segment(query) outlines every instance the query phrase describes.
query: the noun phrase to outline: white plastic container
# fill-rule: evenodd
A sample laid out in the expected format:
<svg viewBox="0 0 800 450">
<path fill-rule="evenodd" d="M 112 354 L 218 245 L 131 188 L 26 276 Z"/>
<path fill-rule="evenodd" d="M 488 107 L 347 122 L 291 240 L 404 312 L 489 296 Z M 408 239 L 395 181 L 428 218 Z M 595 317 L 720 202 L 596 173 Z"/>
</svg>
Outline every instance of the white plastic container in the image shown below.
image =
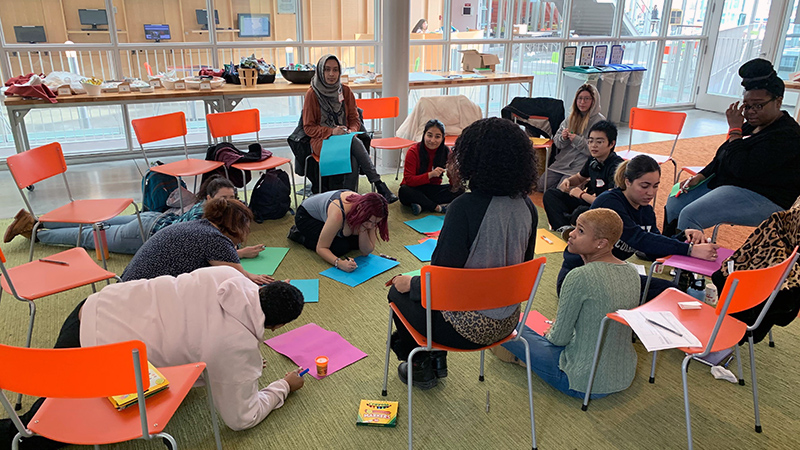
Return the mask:
<svg viewBox="0 0 800 450">
<path fill-rule="evenodd" d="M 102 92 L 102 85 L 97 85 L 81 82 L 82 86 L 83 86 L 87 93 L 87 95 L 95 97 L 101 96 Z"/>
</svg>

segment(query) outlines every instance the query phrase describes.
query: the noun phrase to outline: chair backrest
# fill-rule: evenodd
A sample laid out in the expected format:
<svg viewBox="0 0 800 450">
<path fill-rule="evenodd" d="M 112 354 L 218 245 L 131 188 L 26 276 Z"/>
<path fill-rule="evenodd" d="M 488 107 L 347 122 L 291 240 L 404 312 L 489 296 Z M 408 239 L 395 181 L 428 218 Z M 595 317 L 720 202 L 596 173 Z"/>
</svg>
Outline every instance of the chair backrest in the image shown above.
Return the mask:
<svg viewBox="0 0 800 450">
<path fill-rule="evenodd" d="M 722 291 L 719 295 L 719 299 L 726 299 L 731 296 L 730 303 L 728 307 L 727 314 L 735 313 L 749 309 L 765 301 L 771 301 L 780 289 L 795 263 L 798 257 L 798 249 L 796 246 L 792 252 L 783 262 L 767 268 L 748 270 L 734 271 L 728 277 Z M 721 315 L 724 301 L 717 304 L 716 313 Z M 733 281 L 738 279 L 738 284 L 731 294 Z M 765 314 L 767 308 L 762 309 Z"/>
<path fill-rule="evenodd" d="M 261 129 L 259 109 L 249 109 L 245 110 L 208 114 L 206 117 L 208 128 L 211 135 L 214 139 L 222 137 L 248 133 L 258 133 Z"/>
<path fill-rule="evenodd" d="M 679 135 L 681 132 L 687 116 L 685 112 L 680 112 L 653 110 L 634 107 L 631 108 L 630 117 L 629 128 L 638 130 L 668 134 Z"/>
<path fill-rule="evenodd" d="M 0 345 L 0 385 L 0 389 L 33 396 L 57 398 L 92 398 L 133 393 L 137 391 L 134 362 L 140 364 L 143 380 L 147 379 L 148 368 L 145 343 L 138 341 L 128 341 L 114 344 L 80 348 L 60 349 L 35 349 Z M 138 358 L 134 360 L 135 351 L 138 351 Z"/>
<path fill-rule="evenodd" d="M 12 155 L 7 158 L 7 165 L 18 188 L 23 189 L 45 179 L 49 178 L 58 174 L 64 173 L 67 169 L 61 146 L 58 142 L 53 142 L 24 152 Z"/>
<path fill-rule="evenodd" d="M 424 266 L 421 271 L 422 304 L 425 308 L 429 297 L 431 309 L 447 311 L 472 311 L 498 308 L 521 303 L 532 299 L 546 261 L 545 256 L 522 263 L 505 267 L 478 269 L 451 268 L 438 266 Z"/>
<path fill-rule="evenodd" d="M 187 132 L 186 120 L 184 112 L 180 111 L 174 113 L 138 119 L 133 119 L 131 122 L 138 141 L 142 145 L 153 142 L 177 137 L 186 136 Z"/>
<path fill-rule="evenodd" d="M 399 116 L 399 97 L 384 97 L 382 98 L 376 98 L 356 99 L 356 105 L 363 110 L 363 119 L 366 120 L 375 119 L 394 118 Z"/>
</svg>

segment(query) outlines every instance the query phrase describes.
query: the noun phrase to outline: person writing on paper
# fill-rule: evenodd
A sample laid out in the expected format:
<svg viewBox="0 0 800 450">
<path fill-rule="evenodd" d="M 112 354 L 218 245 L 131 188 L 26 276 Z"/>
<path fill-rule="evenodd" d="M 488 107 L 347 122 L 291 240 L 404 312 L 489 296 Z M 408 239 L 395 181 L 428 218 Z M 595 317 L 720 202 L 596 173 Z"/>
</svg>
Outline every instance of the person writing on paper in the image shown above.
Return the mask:
<svg viewBox="0 0 800 450">
<path fill-rule="evenodd" d="M 345 190 L 339 190 L 314 195 L 306 199 L 298 208 L 295 218 L 295 224 L 290 230 L 288 238 L 314 251 L 327 262 L 337 268 L 346 272 L 353 272 L 357 267 L 356 261 L 343 256 L 353 250 L 359 250 L 363 256 L 374 252 L 379 236 L 384 241 L 389 241 L 388 222 L 388 203 L 384 197 L 375 193 L 360 194 Z"/>
<path fill-rule="evenodd" d="M 549 165 L 547 175 L 547 186 L 544 185 L 544 174 L 538 179 L 539 192 L 558 187 L 567 178 L 576 173 L 583 167 L 590 155 L 587 140 L 590 130 L 595 123 L 605 119 L 600 112 L 600 98 L 597 89 L 589 84 L 584 84 L 577 90 L 570 114 L 562 123 L 557 132 L 553 134 L 554 146 L 557 150 L 554 161 Z"/>
<path fill-rule="evenodd" d="M 165 275 L 175 276 L 193 271 L 204 267 L 226 265 L 233 267 L 259 286 L 274 281 L 270 276 L 249 273 L 242 267 L 236 245 L 244 243 L 249 235 L 253 214 L 240 200 L 220 198 L 207 201 L 203 208 L 203 219 L 172 225 L 153 235 L 136 253 L 121 275 L 123 281 L 154 278 Z M 263 250 L 263 246 L 256 246 L 259 252 Z"/>
<path fill-rule="evenodd" d="M 626 260 L 638 250 L 653 259 L 671 255 L 685 255 L 712 261 L 717 258 L 718 245 L 706 243 L 700 230 L 686 230 L 678 236 L 672 237 L 661 234 L 656 224 L 656 217 L 651 203 L 660 184 L 660 167 L 654 159 L 646 155 L 638 155 L 632 159 L 621 163 L 618 167 L 615 176 L 616 188 L 607 191 L 598 196 L 592 204 L 590 209 L 607 208 L 615 211 L 623 221 L 623 233 L 612 249 L 616 258 Z M 564 261 L 557 279 L 557 292 L 561 289 L 562 283 L 569 272 L 576 267 L 583 265 L 583 260 L 567 248 L 564 252 Z M 647 300 L 651 299 L 667 288 L 674 286 L 672 282 L 653 277 L 646 296 Z M 643 291 L 646 281 L 646 276 L 641 276 L 641 286 Z"/>
<path fill-rule="evenodd" d="M 404 168 L 404 176 L 398 194 L 402 204 L 410 207 L 414 215 L 418 215 L 423 211 L 442 213 L 446 213 L 446 205 L 450 203 L 461 194 L 462 190 L 453 191 L 449 184 L 442 184 L 442 179 L 449 153 L 448 147 L 444 144 L 445 128 L 444 124 L 436 119 L 431 119 L 425 125 L 421 142 L 415 144 L 407 150 Z"/>
<path fill-rule="evenodd" d="M 510 266 L 533 259 L 538 219 L 536 208 L 528 196 L 536 186 L 536 157 L 530 140 L 524 132 L 511 121 L 499 118 L 477 120 L 465 129 L 457 141 L 448 164 L 448 174 L 452 183 L 470 189 L 450 204 L 430 265 L 459 268 L 486 268 Z M 433 341 L 454 348 L 473 349 L 494 343 L 507 336 L 518 325 L 520 310 L 519 305 L 489 310 L 459 312 L 433 311 Z M 421 288 L 420 277 L 400 276 L 393 278 L 388 300 L 396 305 L 415 330 L 426 333 L 426 310 L 421 304 Z M 430 389 L 438 384 L 438 379 L 447 376 L 446 352 L 435 351 L 416 354 L 412 363 L 413 385 L 422 389 Z M 391 338 L 391 347 L 401 362 L 397 371 L 402 382 L 407 383 L 407 361 L 409 354 L 417 345 L 403 323 L 395 316 L 396 331 Z"/>
<path fill-rule="evenodd" d="M 358 132 L 361 128 L 361 121 L 358 114 L 354 95 L 348 86 L 340 83 L 341 64 L 335 55 L 326 54 L 319 59 L 311 85 L 306 94 L 302 114 L 303 130 L 310 138 L 310 143 L 314 155 L 319 156 L 323 145 L 323 141 L 331 136 Z M 381 180 L 362 141 L 354 137 L 351 141 L 350 153 L 352 170 L 346 177 L 345 185 L 356 190 L 358 183 L 359 171 L 363 171 L 378 193 L 385 197 L 389 204 L 399 200 Z"/>
<path fill-rule="evenodd" d="M 741 107 L 738 101 L 730 105 L 726 112 L 729 129 L 728 139 L 718 148 L 714 158 L 703 170 L 683 183 L 681 193 L 668 199 L 666 206 L 665 231 L 692 229 L 702 230 L 723 223 L 757 226 L 774 212 L 787 210 L 800 195 L 800 126 L 789 113 L 781 109 L 785 85 L 777 75 L 771 63 L 763 59 L 754 59 L 741 66 L 739 71 L 745 91 Z"/>
<path fill-rule="evenodd" d="M 549 331 L 542 336 L 525 325 L 521 335 L 529 342 L 531 368 L 540 378 L 561 392 L 573 397 L 584 398 L 601 323 L 606 314 L 622 309 L 635 308 L 639 303 L 639 275 L 632 265 L 617 258 L 612 252 L 623 231 L 623 221 L 615 211 L 605 208 L 596 208 L 585 212 L 577 218 L 576 227 L 569 235 L 568 248 L 571 253 L 580 256 L 585 265 L 571 271 L 564 281 L 559 297 L 557 315 Z M 630 328 L 611 321 L 607 326 L 592 390 L 591 398 L 599 398 L 628 388 L 635 377 L 637 356 L 632 344 Z M 512 341 L 502 346 L 522 361 L 526 361 L 525 348 L 521 341 Z"/>
<path fill-rule="evenodd" d="M 146 344 L 148 361 L 158 368 L 201 362 L 206 363 L 208 378 L 197 385 L 210 382 L 215 407 L 224 423 L 234 431 L 249 429 L 257 425 L 276 409 L 281 407 L 289 394 L 303 387 L 304 381 L 296 369 L 259 390 L 259 384 L 265 363 L 259 348 L 267 330 L 274 331 L 298 318 L 304 307 L 304 298 L 299 289 L 287 283 L 277 282 L 261 287 L 255 285 L 238 271 L 230 267 L 223 266 L 200 269 L 191 273 L 113 284 L 81 301 L 64 322 L 54 348 L 75 348 L 102 345 L 131 340 L 141 340 Z M 23 440 L 22 449 L 55 449 L 66 445 L 37 436 Z M 8 418 L 0 422 L 0 448 L 9 448 L 16 429 Z M 44 400 L 40 399 L 21 418 L 25 425 L 34 416 Z"/>
<path fill-rule="evenodd" d="M 609 121 L 599 121 L 591 127 L 587 141 L 591 156 L 579 172 L 566 179 L 555 189 L 548 189 L 543 196 L 543 205 L 551 227 L 563 236 L 566 240 L 578 216 L 589 208 L 597 196 L 615 186 L 614 177 L 617 167 L 623 160 L 614 151 L 617 138 L 617 127 Z"/>
<path fill-rule="evenodd" d="M 428 24 L 427 20 L 423 18 L 418 21 L 412 29 L 411 33 L 426 33 L 428 29 Z"/>
</svg>

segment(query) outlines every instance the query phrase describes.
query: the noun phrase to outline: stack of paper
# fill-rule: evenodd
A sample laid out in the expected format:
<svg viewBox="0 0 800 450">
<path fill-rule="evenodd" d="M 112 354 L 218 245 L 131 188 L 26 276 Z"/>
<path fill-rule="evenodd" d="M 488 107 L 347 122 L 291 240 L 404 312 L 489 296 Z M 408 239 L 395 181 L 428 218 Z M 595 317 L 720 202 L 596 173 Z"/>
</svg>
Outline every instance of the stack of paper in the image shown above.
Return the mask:
<svg viewBox="0 0 800 450">
<path fill-rule="evenodd" d="M 685 347 L 702 347 L 702 343 L 669 311 L 642 311 L 618 310 L 617 312 L 630 326 L 642 342 L 648 351 L 656 351 L 665 349 Z"/>
</svg>

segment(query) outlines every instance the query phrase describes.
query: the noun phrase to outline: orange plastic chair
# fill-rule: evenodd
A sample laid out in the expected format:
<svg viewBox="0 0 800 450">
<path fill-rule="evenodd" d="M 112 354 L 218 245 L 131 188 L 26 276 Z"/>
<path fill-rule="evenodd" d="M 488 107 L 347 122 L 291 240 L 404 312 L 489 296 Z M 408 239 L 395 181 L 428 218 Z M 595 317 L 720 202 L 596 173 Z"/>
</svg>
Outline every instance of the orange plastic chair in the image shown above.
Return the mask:
<svg viewBox="0 0 800 450">
<path fill-rule="evenodd" d="M 210 135 L 216 140 L 223 137 L 229 137 L 240 134 L 256 133 L 256 142 L 260 143 L 259 134 L 261 127 L 259 109 L 249 109 L 247 110 L 207 114 L 206 118 Z M 290 179 L 295 174 L 291 159 L 273 156 L 262 161 L 231 164 L 231 167 L 242 171 L 244 180 L 244 171 L 264 171 L 275 168 L 288 163 L 290 167 Z M 246 182 L 243 188 L 246 205 L 248 203 Z M 296 208 L 296 196 L 295 185 L 292 181 L 293 196 Z"/>
<path fill-rule="evenodd" d="M 22 439 L 38 435 L 52 440 L 79 445 L 100 445 L 139 439 L 163 438 L 176 450 L 177 446 L 175 439 L 163 430 L 195 382 L 202 375 L 206 381 L 209 405 L 217 449 L 222 449 L 217 418 L 205 363 L 201 362 L 158 369 L 170 383 L 166 389 L 145 399 L 144 391 L 149 382 L 146 349 L 144 342 L 134 340 L 125 342 L 91 347 L 63 349 L 30 349 L 0 345 L 0 360 L 7 363 L 0 365 L 0 389 L 47 398 L 25 428 L 4 394 L 0 394 L 0 400 L 18 431 L 11 448 L 16 450 Z M 138 395 L 138 404 L 118 412 L 106 397 L 134 392 Z"/>
<path fill-rule="evenodd" d="M 363 110 L 363 116 L 364 120 L 371 120 L 393 118 L 399 117 L 399 97 L 385 97 L 383 98 L 378 98 L 356 99 L 357 106 Z M 374 164 L 377 165 L 377 153 L 377 149 L 392 150 L 399 150 L 396 177 L 396 181 L 399 177 L 399 173 L 402 159 L 402 152 L 417 142 L 398 137 L 386 137 L 388 138 L 373 139 L 370 146 L 376 150 L 373 154 Z"/>
<path fill-rule="evenodd" d="M 725 300 L 714 307 L 701 303 L 701 310 L 683 310 L 678 306 L 678 302 L 695 300 L 690 295 L 671 287 L 649 302 L 632 310 L 635 311 L 669 311 L 695 336 L 700 340 L 702 347 L 682 348 L 678 349 L 686 354 L 681 367 L 688 446 L 689 450 L 693 448 L 687 374 L 689 361 L 696 358 L 704 358 L 710 353 L 735 347 L 739 374 L 739 383 L 744 385 L 738 344 L 746 334 L 749 341 L 753 399 L 754 403 L 755 431 L 760 433 L 762 429 L 760 421 L 756 372 L 752 331 L 759 326 L 798 258 L 797 246 L 784 262 L 771 267 L 762 269 L 734 271 L 728 277 L 719 298 Z M 603 331 L 609 319 L 627 325 L 626 321 L 616 313 L 610 313 L 602 320 L 592 367 L 582 408 L 586 412 L 602 341 Z M 727 314 L 749 309 L 763 302 L 766 301 L 756 322 L 750 326 Z M 655 382 L 655 366 L 657 352 L 653 352 L 650 379 L 650 384 Z"/>
<path fill-rule="evenodd" d="M 46 260 L 33 261 L 11 268 L 6 268 L 5 264 L 6 260 L 1 249 L 0 252 L 0 300 L 4 291 L 10 292 L 13 297 L 28 304 L 30 317 L 26 341 L 26 347 L 30 347 L 36 311 L 35 301 L 44 297 L 87 285 L 92 285 L 92 290 L 96 292 L 94 283 L 111 279 L 121 280 L 117 275 L 98 266 L 83 248 L 73 248 L 47 257 Z M 21 405 L 19 397 L 16 405 Z"/>
<path fill-rule="evenodd" d="M 464 269 L 425 265 L 421 270 L 422 306 L 426 307 L 427 321 L 427 329 L 424 335 L 413 328 L 394 303 L 390 303 L 389 322 L 387 337 L 383 386 L 382 395 L 387 397 L 388 370 L 393 317 L 395 313 L 411 334 L 419 346 L 412 350 L 408 358 L 408 448 L 412 449 L 413 442 L 412 419 L 412 389 L 413 383 L 412 362 L 414 355 L 421 351 L 441 350 L 455 352 L 480 352 L 480 368 L 479 381 L 484 381 L 484 362 L 485 350 L 513 340 L 521 340 L 526 348 L 526 368 L 529 398 L 532 444 L 533 449 L 537 448 L 535 431 L 529 344 L 520 334 L 526 320 L 545 267 L 546 257 L 541 257 L 536 259 L 512 266 L 481 269 Z M 521 322 L 511 334 L 496 343 L 477 349 L 459 349 L 440 345 L 432 341 L 431 311 L 475 311 L 510 306 L 527 301 Z"/>
<path fill-rule="evenodd" d="M 76 223 L 81 227 L 85 224 L 93 225 L 96 234 L 99 227 L 99 223 L 120 215 L 128 206 L 134 205 L 143 242 L 147 239 L 143 228 L 138 207 L 131 198 L 77 200 L 73 199 L 65 173 L 67 169 L 66 163 L 61 146 L 57 141 L 25 152 L 9 156 L 6 161 L 9 169 L 27 208 L 37 221 L 33 229 L 33 237 L 42 223 L 49 222 Z M 26 187 L 59 174 L 62 176 L 70 203 L 37 217 L 25 193 Z M 103 266 L 106 267 L 105 254 L 102 248 L 102 240 L 97 238 L 99 254 L 102 255 Z M 33 261 L 33 255 L 35 239 L 31 239 L 29 261 Z M 79 231 L 76 246 L 80 246 L 81 236 Z"/>
<path fill-rule="evenodd" d="M 180 187 L 181 177 L 188 176 L 198 176 L 224 166 L 223 162 L 211 161 L 189 158 L 186 139 L 187 131 L 185 116 L 183 112 L 179 112 L 133 120 L 131 122 L 145 160 L 152 171 L 176 177 Z M 149 143 L 182 136 L 185 160 L 173 162 L 167 164 L 151 166 L 146 154 L 144 145 Z M 179 196 L 181 209 L 183 210 L 182 196 Z M 197 182 L 195 177 L 195 191 Z"/>
</svg>

